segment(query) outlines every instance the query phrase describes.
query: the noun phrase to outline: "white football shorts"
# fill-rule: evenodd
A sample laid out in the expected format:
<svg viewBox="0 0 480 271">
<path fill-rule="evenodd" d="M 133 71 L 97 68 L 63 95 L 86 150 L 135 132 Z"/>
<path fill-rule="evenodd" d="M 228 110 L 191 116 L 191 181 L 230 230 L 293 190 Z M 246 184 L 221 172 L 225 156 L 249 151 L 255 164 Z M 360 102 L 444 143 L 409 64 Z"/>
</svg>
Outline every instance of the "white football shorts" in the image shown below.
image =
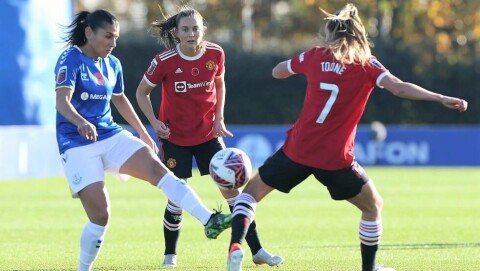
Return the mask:
<svg viewBox="0 0 480 271">
<path fill-rule="evenodd" d="M 129 176 L 124 174 L 119 173 L 120 167 L 137 151 L 142 148 L 148 146 L 142 141 L 133 135 L 128 131 L 125 130 L 109 138 L 88 145 L 72 148 L 64 152 L 61 156 L 65 173 L 73 198 L 78 198 L 78 192 L 90 184 L 97 182 L 104 181 L 105 177 L 105 171 L 108 171 L 121 180 L 126 181 Z"/>
</svg>

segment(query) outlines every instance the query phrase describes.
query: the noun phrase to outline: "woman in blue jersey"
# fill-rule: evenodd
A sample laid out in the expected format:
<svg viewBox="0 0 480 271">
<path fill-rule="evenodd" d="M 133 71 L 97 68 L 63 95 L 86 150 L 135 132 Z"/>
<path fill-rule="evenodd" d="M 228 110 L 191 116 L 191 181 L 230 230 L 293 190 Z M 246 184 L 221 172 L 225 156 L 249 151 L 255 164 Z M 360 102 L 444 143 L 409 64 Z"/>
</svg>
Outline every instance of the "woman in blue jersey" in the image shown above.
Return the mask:
<svg viewBox="0 0 480 271">
<path fill-rule="evenodd" d="M 80 240 L 79 271 L 90 270 L 99 253 L 109 221 L 110 213 L 109 197 L 104 182 L 106 170 L 122 176 L 130 176 L 147 181 L 162 190 L 170 200 L 197 218 L 205 227 L 205 233 L 208 238 L 215 239 L 224 229 L 229 227 L 231 216 L 210 212 L 200 200 L 193 190 L 183 181 L 179 179 L 166 168 L 156 156 L 156 145 L 141 122 L 124 93 L 122 69 L 120 61 L 111 54 L 119 35 L 119 23 L 113 15 L 104 10 L 98 10 L 91 13 L 86 11 L 80 12 L 68 27 L 68 35 L 65 40 L 69 46 L 60 56 L 55 69 L 56 77 L 57 140 L 66 176 L 74 198 L 79 198 L 89 219 L 84 228 Z M 129 132 L 124 130 L 112 120 L 110 101 L 123 117 L 137 132 L 140 138 L 135 137 Z"/>
</svg>

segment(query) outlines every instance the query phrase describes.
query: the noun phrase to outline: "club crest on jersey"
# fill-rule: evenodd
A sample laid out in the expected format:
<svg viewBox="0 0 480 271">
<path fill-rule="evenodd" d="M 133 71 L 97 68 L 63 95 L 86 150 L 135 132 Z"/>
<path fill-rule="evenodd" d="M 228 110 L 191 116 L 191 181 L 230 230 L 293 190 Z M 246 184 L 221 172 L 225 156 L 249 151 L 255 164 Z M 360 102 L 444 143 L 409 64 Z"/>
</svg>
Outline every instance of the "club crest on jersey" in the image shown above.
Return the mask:
<svg viewBox="0 0 480 271">
<path fill-rule="evenodd" d="M 68 66 L 61 66 L 57 73 L 56 82 L 58 84 L 60 84 L 66 81 L 67 67 Z"/>
<path fill-rule="evenodd" d="M 191 74 L 194 76 L 198 76 L 200 72 L 198 68 L 192 68 L 192 70 Z"/>
<path fill-rule="evenodd" d="M 370 60 L 370 64 L 371 64 L 377 68 L 380 69 L 385 69 L 383 65 L 376 59 L 372 59 Z"/>
<path fill-rule="evenodd" d="M 175 168 L 176 164 L 176 160 L 172 158 L 169 158 L 166 163 L 167 167 L 171 169 L 174 168 Z"/>
<path fill-rule="evenodd" d="M 153 59 L 147 71 L 148 76 L 149 75 L 152 75 L 154 72 L 157 66 L 157 61 L 154 59 Z"/>
<path fill-rule="evenodd" d="M 82 182 L 82 177 L 79 173 L 75 173 L 75 175 L 73 177 L 73 184 L 77 185 L 78 184 Z"/>
<path fill-rule="evenodd" d="M 211 60 L 209 60 L 206 64 L 206 68 L 210 71 L 214 70 L 215 68 L 215 63 Z"/>
</svg>

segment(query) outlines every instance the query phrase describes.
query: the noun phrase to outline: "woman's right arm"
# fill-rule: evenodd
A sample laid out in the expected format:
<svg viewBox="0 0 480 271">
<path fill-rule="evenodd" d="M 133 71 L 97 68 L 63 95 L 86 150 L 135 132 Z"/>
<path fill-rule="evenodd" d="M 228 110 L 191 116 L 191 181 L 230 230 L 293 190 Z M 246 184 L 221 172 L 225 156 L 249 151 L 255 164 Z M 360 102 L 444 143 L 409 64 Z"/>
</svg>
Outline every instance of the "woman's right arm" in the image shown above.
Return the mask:
<svg viewBox="0 0 480 271">
<path fill-rule="evenodd" d="M 289 60 L 278 63 L 273 69 L 272 72 L 272 76 L 277 79 L 284 79 L 289 77 L 294 74 L 292 74 L 288 67 L 288 62 Z"/>
<path fill-rule="evenodd" d="M 73 90 L 69 88 L 65 87 L 61 87 L 56 90 L 56 110 L 64 117 L 77 127 L 79 134 L 84 138 L 88 140 L 96 141 L 98 135 L 96 129 L 96 127 L 80 115 L 70 102 L 73 94 Z"/>
<path fill-rule="evenodd" d="M 139 84 L 137 88 L 136 95 L 137 102 L 141 110 L 147 118 L 150 124 L 160 138 L 164 138 L 166 139 L 170 136 L 170 131 L 168 127 L 166 127 L 164 123 L 158 120 L 153 110 L 152 104 L 150 98 L 150 94 L 153 89 L 153 87 L 148 84 L 143 78 Z"/>
</svg>

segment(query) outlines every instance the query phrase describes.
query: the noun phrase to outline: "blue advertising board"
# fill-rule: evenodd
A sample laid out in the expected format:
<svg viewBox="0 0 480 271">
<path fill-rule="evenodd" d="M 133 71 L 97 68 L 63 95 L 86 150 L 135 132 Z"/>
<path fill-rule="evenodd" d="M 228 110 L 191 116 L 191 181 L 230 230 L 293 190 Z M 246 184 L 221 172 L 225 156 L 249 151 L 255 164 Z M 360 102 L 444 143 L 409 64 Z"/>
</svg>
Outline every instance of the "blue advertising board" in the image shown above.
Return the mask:
<svg viewBox="0 0 480 271">
<path fill-rule="evenodd" d="M 394 166 L 480 166 L 480 127 L 458 126 L 387 126 L 387 134 L 384 141 L 378 142 L 373 138 L 371 129 L 367 126 L 359 126 L 355 143 L 355 155 L 360 164 L 367 166 L 371 165 Z M 254 166 L 258 167 L 271 154 L 282 146 L 288 126 L 228 126 L 229 130 L 235 134 L 234 138 L 225 138 L 226 146 L 237 147 L 245 151 L 250 157 Z"/>
<path fill-rule="evenodd" d="M 0 32 L 3 37 L 0 47 L 0 84 L 1 88 L 0 95 L 0 125 L 55 125 L 55 120 L 54 69 L 56 61 L 64 45 L 61 41 L 60 29 L 59 25 L 67 25 L 73 16 L 74 0 L 1 0 L 0 5 Z"/>
</svg>

